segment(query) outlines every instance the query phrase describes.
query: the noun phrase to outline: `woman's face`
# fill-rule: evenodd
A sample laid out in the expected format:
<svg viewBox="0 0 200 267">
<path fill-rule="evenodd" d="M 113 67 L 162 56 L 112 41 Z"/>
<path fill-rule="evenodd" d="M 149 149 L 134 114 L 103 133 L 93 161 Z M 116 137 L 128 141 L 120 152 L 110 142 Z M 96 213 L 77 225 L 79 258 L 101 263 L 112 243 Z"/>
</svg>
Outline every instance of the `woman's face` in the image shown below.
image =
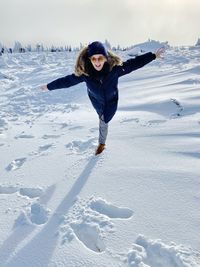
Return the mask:
<svg viewBox="0 0 200 267">
<path fill-rule="evenodd" d="M 107 60 L 105 56 L 101 54 L 96 54 L 92 56 L 91 55 L 90 60 L 94 68 L 98 71 L 100 71 L 103 67 L 104 64 Z"/>
</svg>

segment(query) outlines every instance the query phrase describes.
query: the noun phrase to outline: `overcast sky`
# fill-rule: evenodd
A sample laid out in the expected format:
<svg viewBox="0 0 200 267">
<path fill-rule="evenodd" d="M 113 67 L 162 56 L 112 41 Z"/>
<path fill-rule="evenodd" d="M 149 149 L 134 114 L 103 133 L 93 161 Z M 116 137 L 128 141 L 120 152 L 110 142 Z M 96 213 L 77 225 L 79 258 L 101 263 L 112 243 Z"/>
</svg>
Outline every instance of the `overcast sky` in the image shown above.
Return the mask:
<svg viewBox="0 0 200 267">
<path fill-rule="evenodd" d="M 200 35 L 200 0 L 0 0 L 0 43 L 11 46 L 18 40 L 23 44 L 35 44 L 39 42 L 45 45 L 75 45 L 79 46 L 80 42 L 84 44 L 96 40 L 104 41 L 106 38 L 114 45 L 128 46 L 134 44 L 146 41 L 148 38 L 163 41 L 168 41 L 172 45 L 194 45 Z"/>
</svg>

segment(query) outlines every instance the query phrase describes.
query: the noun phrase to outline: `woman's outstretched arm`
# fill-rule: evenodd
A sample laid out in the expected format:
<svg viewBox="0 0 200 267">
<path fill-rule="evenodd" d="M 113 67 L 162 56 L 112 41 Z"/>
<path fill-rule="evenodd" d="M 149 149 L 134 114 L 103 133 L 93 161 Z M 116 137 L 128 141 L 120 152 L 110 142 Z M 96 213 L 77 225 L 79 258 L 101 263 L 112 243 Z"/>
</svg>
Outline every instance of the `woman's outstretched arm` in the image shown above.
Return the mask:
<svg viewBox="0 0 200 267">
<path fill-rule="evenodd" d="M 63 88 L 67 88 L 75 85 L 84 81 L 84 77 L 83 75 L 79 76 L 74 75 L 76 74 L 72 74 L 61 78 L 59 78 L 51 82 L 46 85 L 42 85 L 41 88 L 44 91 L 50 90 L 54 90 Z"/>
<path fill-rule="evenodd" d="M 139 56 L 134 57 L 136 58 L 128 59 L 127 61 L 123 62 L 123 64 L 122 66 L 118 66 L 118 75 L 119 77 L 127 74 L 135 70 L 144 66 L 154 60 L 158 58 L 163 58 L 164 48 L 157 49 L 155 53 L 150 52 Z"/>
</svg>

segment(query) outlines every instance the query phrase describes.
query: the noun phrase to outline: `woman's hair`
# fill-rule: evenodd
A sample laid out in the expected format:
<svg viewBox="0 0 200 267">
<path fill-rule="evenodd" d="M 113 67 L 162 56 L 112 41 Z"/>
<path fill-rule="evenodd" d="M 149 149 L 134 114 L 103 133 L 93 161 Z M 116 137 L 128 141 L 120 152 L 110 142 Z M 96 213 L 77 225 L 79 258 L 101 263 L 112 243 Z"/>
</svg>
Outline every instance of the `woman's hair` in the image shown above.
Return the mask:
<svg viewBox="0 0 200 267">
<path fill-rule="evenodd" d="M 84 74 L 84 75 L 89 76 L 89 70 L 91 66 L 91 63 L 88 54 L 88 46 L 85 46 L 80 52 L 76 60 L 75 68 L 75 72 L 74 70 L 76 76 L 80 76 Z M 111 51 L 109 50 L 107 51 L 108 55 L 108 63 L 111 71 L 114 66 L 118 65 L 122 65 L 123 63 L 119 56 L 118 56 Z"/>
</svg>

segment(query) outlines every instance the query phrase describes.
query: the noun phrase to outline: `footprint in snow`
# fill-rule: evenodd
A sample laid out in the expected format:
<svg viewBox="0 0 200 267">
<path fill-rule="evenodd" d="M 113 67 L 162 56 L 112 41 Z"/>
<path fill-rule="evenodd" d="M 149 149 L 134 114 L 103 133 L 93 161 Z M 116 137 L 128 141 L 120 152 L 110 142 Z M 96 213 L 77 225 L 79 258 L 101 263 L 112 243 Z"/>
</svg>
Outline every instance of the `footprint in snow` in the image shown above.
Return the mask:
<svg viewBox="0 0 200 267">
<path fill-rule="evenodd" d="M 4 186 L 0 185 L 0 194 L 13 194 L 17 192 L 22 196 L 25 196 L 29 198 L 35 198 L 40 197 L 43 193 L 44 192 L 43 188 L 30 188 L 14 186 Z"/>
<path fill-rule="evenodd" d="M 39 197 L 43 194 L 44 190 L 41 188 L 21 188 L 19 189 L 19 193 L 21 196 L 25 196 L 29 198 L 35 198 Z"/>
<path fill-rule="evenodd" d="M 171 115 L 172 118 L 175 118 L 181 116 L 184 109 L 184 108 L 178 100 L 176 99 L 171 98 L 171 100 L 170 98 L 171 102 L 175 104 L 177 108 L 177 112 Z"/>
<path fill-rule="evenodd" d="M 13 194 L 17 192 L 18 192 L 19 188 L 14 186 L 4 186 L 0 185 L 0 194 Z"/>
<path fill-rule="evenodd" d="M 16 219 L 14 227 L 17 227 L 25 224 L 29 224 L 40 225 L 45 224 L 48 220 L 50 212 L 50 210 L 46 209 L 44 206 L 39 203 L 34 203 L 25 211 L 27 212 L 22 211 L 18 218 Z"/>
<path fill-rule="evenodd" d="M 42 205 L 38 203 L 35 203 L 31 205 L 30 210 L 28 214 L 28 216 L 30 220 L 33 224 L 42 225 L 40 224 L 45 224 L 48 220 L 49 215 L 50 211 L 50 210 L 47 209 Z"/>
<path fill-rule="evenodd" d="M 24 158 L 19 158 L 12 161 L 6 168 L 7 171 L 11 171 L 19 169 L 25 162 L 27 160 L 24 156 Z"/>
<path fill-rule="evenodd" d="M 38 150 L 39 153 L 46 151 L 53 147 L 53 144 L 48 144 L 46 145 L 40 146 Z"/>
<path fill-rule="evenodd" d="M 133 122 L 139 123 L 139 118 L 125 118 L 121 120 L 120 123 L 124 123 Z"/>
<path fill-rule="evenodd" d="M 60 138 L 60 135 L 48 135 L 46 134 L 41 137 L 44 139 L 55 139 Z"/>
<path fill-rule="evenodd" d="M 85 128 L 82 126 L 72 126 L 74 127 L 70 127 L 69 130 L 79 130 Z"/>
<path fill-rule="evenodd" d="M 63 129 L 68 127 L 72 124 L 68 123 L 61 123 L 60 125 L 61 129 Z"/>
<path fill-rule="evenodd" d="M 8 129 L 7 125 L 8 127 L 8 124 L 6 120 L 1 118 L 0 119 L 0 129 L 8 130 L 6 129 Z"/>
<path fill-rule="evenodd" d="M 94 127 L 90 129 L 90 133 L 91 131 L 93 133 L 98 131 L 100 129 L 98 127 Z"/>
<path fill-rule="evenodd" d="M 26 224 L 30 224 L 30 223 L 39 225 L 44 224 L 47 222 L 49 215 L 49 210 L 39 203 L 35 203 L 31 204 L 26 211 L 27 212 L 22 211 L 18 218 L 16 219 L 15 223 L 15 227 L 18 226 Z M 45 191 L 41 188 L 28 188 L 22 187 L 22 188 L 15 186 L 4 186 L 0 185 L 0 194 L 5 194 L 7 195 L 17 193 L 23 197 L 27 197 L 28 199 L 32 199 L 41 197 Z"/>
<path fill-rule="evenodd" d="M 72 209 L 66 217 L 63 225 L 60 231 L 64 233 L 62 243 L 69 242 L 75 236 L 83 245 L 89 249 L 98 253 L 105 251 L 106 247 L 103 240 L 105 236 L 109 233 L 113 233 L 113 227 L 114 227 L 112 219 L 128 219 L 133 215 L 133 211 L 127 208 L 119 207 L 107 202 L 100 198 L 96 199 L 93 197 L 86 201 L 82 200 L 78 200 L 74 205 Z"/>
<path fill-rule="evenodd" d="M 150 120 L 144 123 L 141 122 L 140 124 L 143 126 L 157 125 L 163 123 L 164 123 L 168 120 L 156 119 L 154 120 Z M 126 123 L 133 122 L 138 123 L 140 122 L 139 118 L 128 118 L 126 119 L 127 118 L 123 119 L 122 118 L 121 123 Z"/>
<path fill-rule="evenodd" d="M 94 149 L 96 146 L 96 138 L 92 138 L 86 141 L 78 140 L 76 140 L 71 142 L 66 145 L 66 148 L 73 154 L 82 154 L 87 153 L 90 149 Z"/>
<path fill-rule="evenodd" d="M 32 135 L 30 135 L 22 133 L 20 134 L 15 136 L 15 139 L 20 139 L 18 138 L 27 139 L 31 139 L 35 137 Z"/>
<path fill-rule="evenodd" d="M 112 204 L 106 202 L 106 201 L 102 199 L 98 199 L 93 201 L 92 201 L 90 205 L 91 209 L 95 210 L 96 211 L 109 217 L 109 218 L 122 219 L 126 219 L 130 218 L 133 214 L 133 211 L 127 208 L 118 207 Z"/>
<path fill-rule="evenodd" d="M 162 120 L 156 119 L 158 120 L 150 120 L 147 122 L 149 126 L 150 125 L 156 125 L 161 124 L 166 122 L 168 120 Z"/>
<path fill-rule="evenodd" d="M 38 150 L 30 153 L 29 155 L 32 156 L 46 155 L 48 153 L 45 153 L 51 149 L 52 148 L 56 146 L 53 144 L 45 144 L 47 145 L 39 146 Z"/>
<path fill-rule="evenodd" d="M 96 225 L 92 225 L 89 223 L 83 223 L 81 224 L 76 224 L 72 225 L 73 230 L 78 239 L 88 248 L 96 252 L 101 252 L 105 251 L 106 248 L 104 243 L 100 235 L 100 230 L 98 226 Z"/>
</svg>

